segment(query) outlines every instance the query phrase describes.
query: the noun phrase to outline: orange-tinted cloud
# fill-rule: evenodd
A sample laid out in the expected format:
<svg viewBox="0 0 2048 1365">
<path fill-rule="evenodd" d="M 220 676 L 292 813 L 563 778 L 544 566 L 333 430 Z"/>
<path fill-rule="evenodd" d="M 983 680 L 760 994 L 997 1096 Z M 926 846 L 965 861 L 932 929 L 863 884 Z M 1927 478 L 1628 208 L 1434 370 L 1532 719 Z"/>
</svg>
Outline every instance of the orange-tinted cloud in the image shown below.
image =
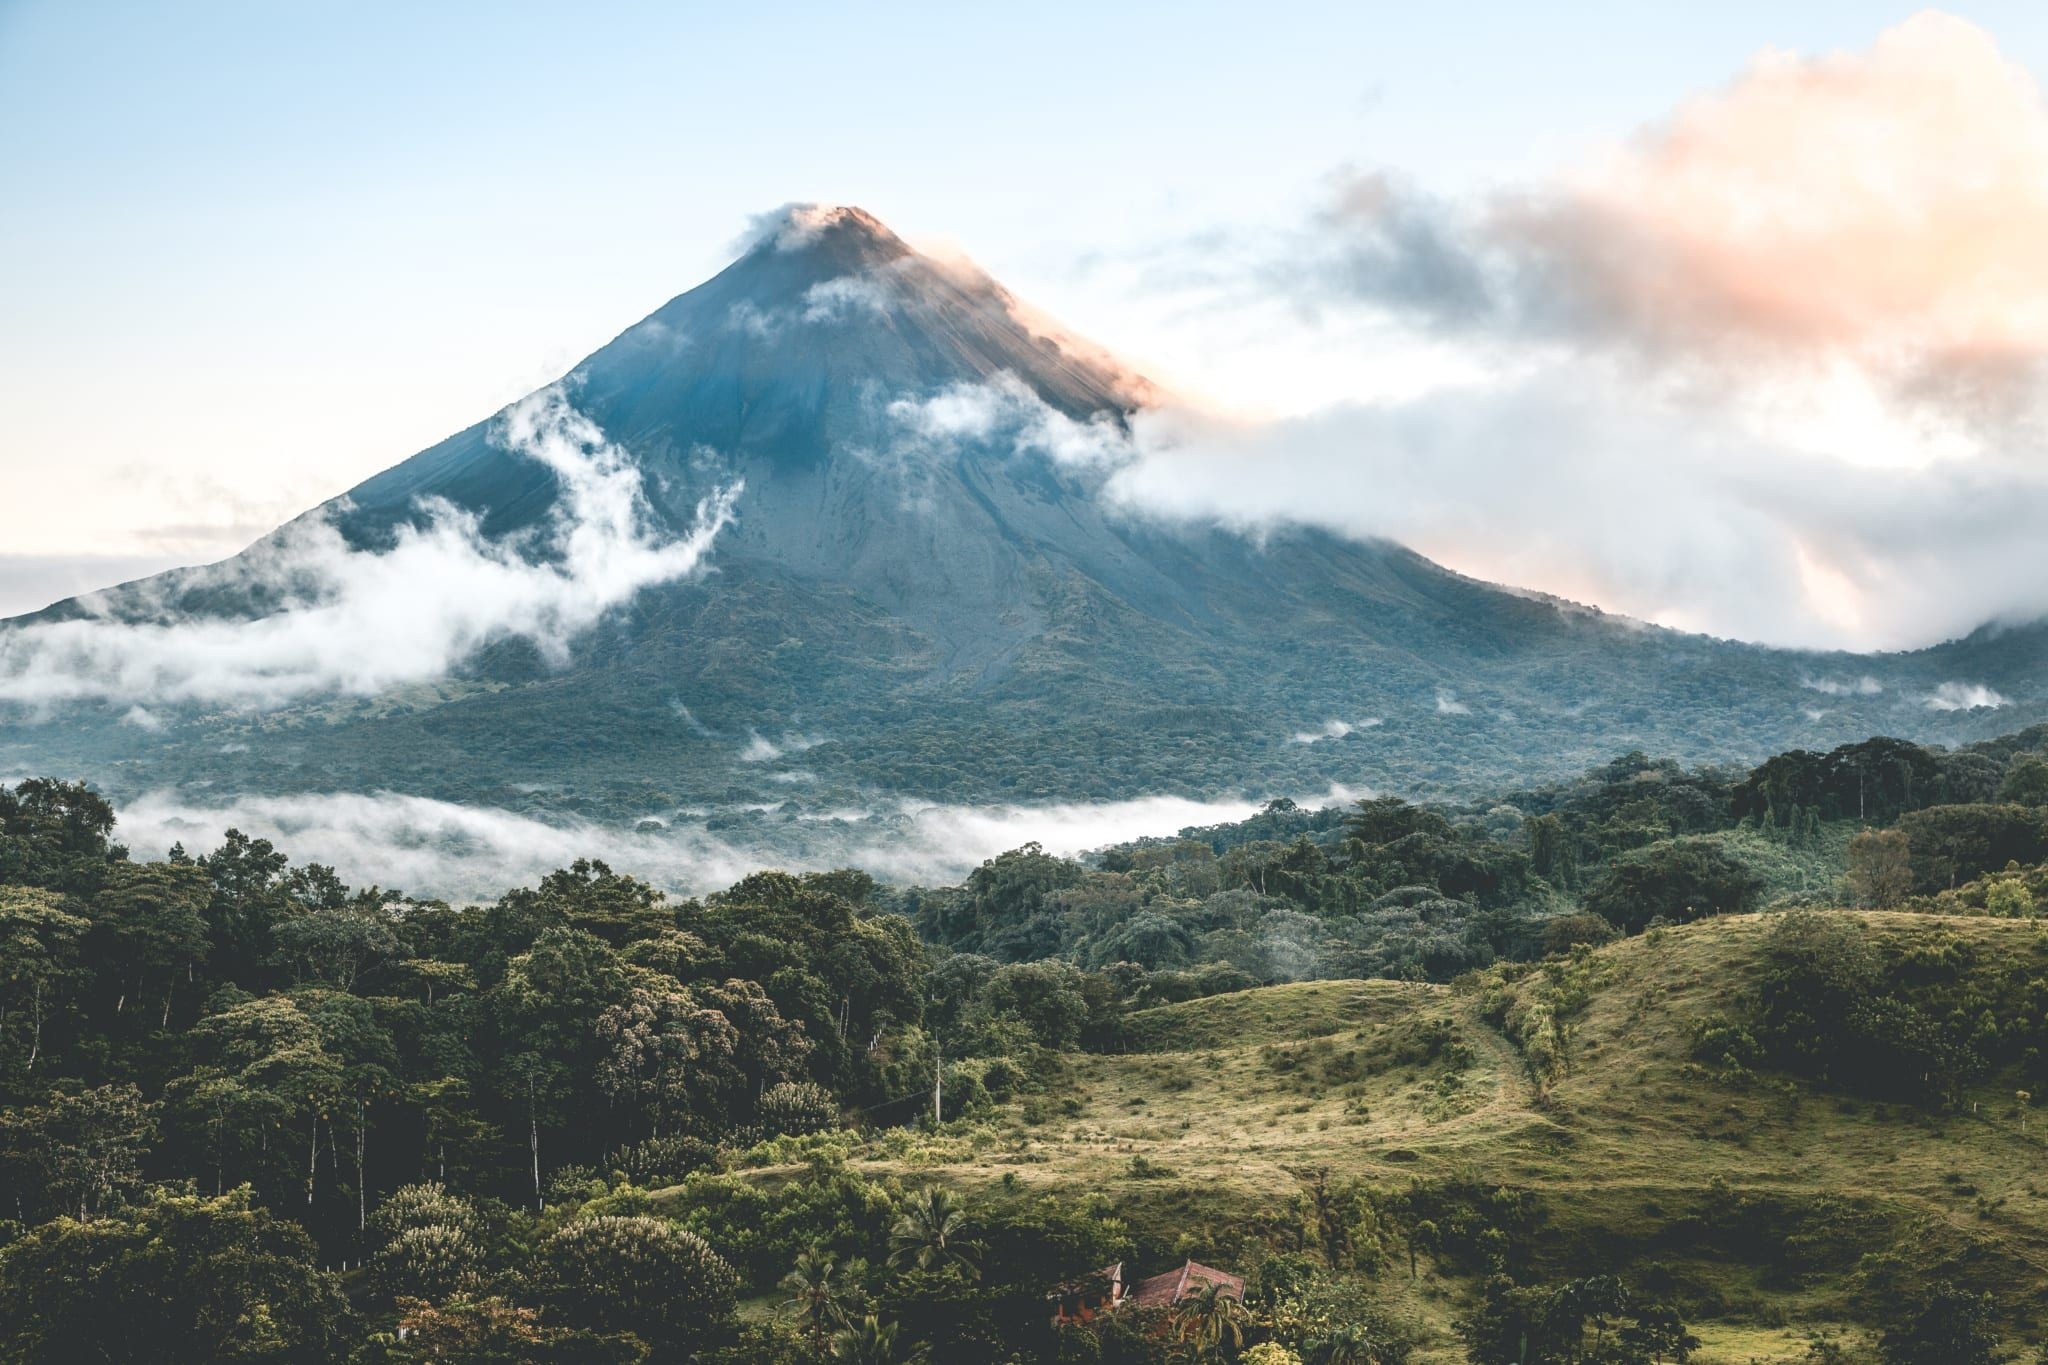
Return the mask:
<svg viewBox="0 0 2048 1365">
<path fill-rule="evenodd" d="M 1684 103 L 1667 119 L 1559 182 L 1500 197 L 1464 216 L 1370 176 L 1354 179 L 1331 208 L 1329 222 L 1356 235 L 1333 253 L 1344 283 L 1385 303 L 1450 326 L 1492 326 L 1629 346 L 1655 359 L 1723 365 L 1854 362 L 1897 396 L 1980 417 L 2011 416 L 2048 361 L 2048 114 L 2032 76 L 2002 55 L 1990 35 L 1961 19 L 1929 10 L 1882 34 L 1868 51 L 1807 57 L 1767 50 L 1727 87 Z"/>
<path fill-rule="evenodd" d="M 1728 89 L 1692 101 L 1574 187 L 1550 225 L 1607 229 L 1610 239 L 1551 242 L 1557 260 L 1570 261 L 1646 328 L 1739 332 L 1793 343 L 2035 349 L 2048 344 L 2048 120 L 2030 74 L 2001 55 L 1990 35 L 1960 19 L 1928 10 L 1882 35 L 1868 52 L 1805 59 L 1767 51 Z"/>
</svg>

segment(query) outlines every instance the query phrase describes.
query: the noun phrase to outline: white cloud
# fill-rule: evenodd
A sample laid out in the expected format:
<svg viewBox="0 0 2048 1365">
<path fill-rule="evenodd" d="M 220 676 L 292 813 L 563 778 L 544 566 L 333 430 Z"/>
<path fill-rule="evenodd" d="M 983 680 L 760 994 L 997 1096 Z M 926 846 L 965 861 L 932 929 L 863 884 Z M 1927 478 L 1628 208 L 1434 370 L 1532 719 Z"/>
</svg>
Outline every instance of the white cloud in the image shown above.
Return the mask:
<svg viewBox="0 0 2048 1365">
<path fill-rule="evenodd" d="M 888 278 L 871 273 L 837 277 L 811 286 L 804 294 L 802 320 L 808 323 L 830 322 L 862 310 L 884 316 L 890 312 L 896 294 Z"/>
<path fill-rule="evenodd" d="M 570 641 L 641 589 L 695 571 L 731 514 L 737 485 L 704 501 L 688 534 L 664 541 L 651 529 L 639 471 L 554 387 L 504 410 L 495 429 L 505 447 L 548 466 L 560 483 L 553 520 L 533 537 L 486 541 L 475 518 L 444 503 L 427 504 L 425 525 L 400 527 L 393 547 L 380 553 L 352 549 L 324 516 L 303 519 L 229 564 L 192 572 L 182 582 L 227 589 L 257 585 L 289 594 L 284 608 L 257 620 L 186 616 L 140 622 L 111 615 L 0 631 L 0 700 L 40 707 L 81 699 L 274 705 L 317 693 L 368 694 L 445 675 L 487 643 L 513 636 L 529 640 L 552 662 L 564 661 Z"/>
<path fill-rule="evenodd" d="M 1260 531 L 1287 524 L 1319 526 L 1351 537 L 1392 539 L 1480 579 L 1532 587 L 1660 624 L 1774 644 L 1864 649 L 1913 647 L 1964 634 L 1987 621 L 2027 621 L 2048 613 L 2048 474 L 2007 461 L 1962 461 L 1921 468 L 1858 466 L 1786 444 L 1735 402 L 1711 409 L 1631 383 L 1607 361 L 1583 357 L 1554 360 L 1531 373 L 1432 392 L 1410 400 L 1340 407 L 1277 422 L 1231 420 L 1178 407 L 1140 412 L 1106 494 L 1133 511 Z"/>
<path fill-rule="evenodd" d="M 1135 450 L 1111 486 L 1129 505 L 1258 529 L 1291 521 L 1397 540 L 1476 577 L 1529 586 L 1663 624 L 1780 645 L 1902 649 L 2048 613 L 2048 383 L 2048 111 L 2032 78 L 1966 21 L 1927 11 L 1884 33 L 1867 50 L 1806 57 L 1775 51 L 1604 152 L 1498 193 L 1447 201 L 1388 174 L 1341 172 L 1323 210 L 1297 232 L 1257 241 L 1190 238 L 1166 258 L 1164 291 L 1238 322 L 1260 318 L 1277 287 L 1349 373 L 1351 400 L 1276 421 L 1236 422 L 1171 410 L 1139 418 Z M 1378 382 L 1391 371 L 1413 372 L 1405 388 Z"/>
<path fill-rule="evenodd" d="M 156 792 L 121 808 L 119 835 L 140 857 L 153 856 L 179 841 L 193 854 L 212 849 L 228 827 L 271 839 L 296 860 L 333 864 L 346 879 L 456 900 L 487 899 L 581 857 L 595 857 L 675 891 L 694 894 L 719 889 L 766 865 L 796 870 L 859 866 L 890 882 L 937 884 L 955 882 L 985 859 L 1031 840 L 1068 855 L 1136 838 L 1245 818 L 1259 809 L 1254 801 L 1153 796 L 1118 802 L 964 807 L 906 804 L 880 812 L 821 812 L 773 829 L 752 845 L 680 819 L 648 821 L 634 831 L 388 793 L 245 797 L 210 807 Z M 1349 789 L 1331 788 L 1330 800 L 1351 798 Z"/>
<path fill-rule="evenodd" d="M 789 252 L 799 250 L 816 242 L 825 231 L 842 221 L 874 221 L 857 208 L 806 202 L 790 202 L 770 211 L 752 215 L 746 228 L 734 244 L 735 251 L 744 252 L 766 245 L 779 252 Z"/>
<path fill-rule="evenodd" d="M 777 341 L 791 325 L 828 325 L 864 313 L 886 316 L 899 304 L 900 267 L 894 263 L 858 273 L 835 277 L 809 286 L 796 305 L 763 307 L 745 298 L 728 307 L 725 326 L 763 341 Z M 907 263 L 917 258 L 903 258 Z"/>
<path fill-rule="evenodd" d="M 1098 413 L 1083 423 L 1049 406 L 1017 376 L 1005 372 L 984 383 L 958 383 L 926 397 L 894 399 L 886 412 L 913 446 L 946 451 L 964 444 L 1008 445 L 1016 453 L 1037 453 L 1065 465 L 1093 466 L 1114 465 L 1130 459 L 1134 453 L 1129 434 L 1113 414 Z"/>
<path fill-rule="evenodd" d="M 1471 715 L 1471 707 L 1458 700 L 1455 692 L 1447 689 L 1438 689 L 1435 696 L 1435 710 L 1440 715 Z"/>
<path fill-rule="evenodd" d="M 1308 745 L 1327 740 L 1344 738 L 1358 730 L 1378 727 L 1382 722 L 1379 717 L 1370 717 L 1354 723 L 1335 718 L 1328 720 L 1318 729 L 1297 731 L 1290 737 L 1293 744 Z"/>
<path fill-rule="evenodd" d="M 1948 681 L 1940 684 L 1933 693 L 1924 698 L 1924 703 L 1929 709 L 1945 712 L 1976 709 L 1997 709 L 2010 704 L 2009 698 L 1982 684 Z"/>
<path fill-rule="evenodd" d="M 733 330 L 745 332 L 761 340 L 773 339 L 785 319 L 775 311 L 764 311 L 748 300 L 742 300 L 730 306 L 727 313 L 727 326 Z"/>
<path fill-rule="evenodd" d="M 739 761 L 745 763 L 759 763 L 776 761 L 786 755 L 805 752 L 825 742 L 823 738 L 799 734 L 786 734 L 777 740 L 771 740 L 750 728 L 748 742 L 738 756 Z"/>
<path fill-rule="evenodd" d="M 1857 696 L 1868 697 L 1882 694 L 1884 690 L 1883 683 L 1866 673 L 1852 680 L 1829 678 L 1807 678 L 1802 680 L 1801 686 L 1828 696 Z"/>
</svg>

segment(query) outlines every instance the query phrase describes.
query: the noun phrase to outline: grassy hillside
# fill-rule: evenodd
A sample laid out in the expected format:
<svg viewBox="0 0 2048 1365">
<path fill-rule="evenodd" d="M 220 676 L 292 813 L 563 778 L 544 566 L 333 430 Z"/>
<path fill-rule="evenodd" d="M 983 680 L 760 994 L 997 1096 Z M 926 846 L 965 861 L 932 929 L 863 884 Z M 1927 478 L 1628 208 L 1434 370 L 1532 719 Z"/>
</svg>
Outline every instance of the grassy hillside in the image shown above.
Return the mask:
<svg viewBox="0 0 2048 1365">
<path fill-rule="evenodd" d="M 2012 1076 L 1978 1077 L 1952 1111 L 1868 1102 L 1764 1071 L 1725 1076 L 1693 1059 L 1698 1029 L 1744 1009 L 1771 916 L 1733 916 L 1630 939 L 1512 980 L 1473 976 L 1453 985 L 1336 981 L 1285 985 L 1147 1010 L 1132 1017 L 1127 1054 L 1069 1056 L 1052 1085 L 934 1137 L 899 1133 L 862 1149 L 856 1162 L 910 1178 L 940 1178 L 980 1197 L 1100 1191 L 1158 1259 L 1187 1254 L 1243 1268 L 1298 1236 L 1303 1196 L 1317 1168 L 1376 1187 L 1508 1188 L 1526 1195 L 1516 1234 L 1526 1269 L 1550 1277 L 1613 1272 L 1669 1288 L 1702 1339 L 1701 1362 L 1805 1359 L 1810 1333 L 1825 1329 L 1852 1346 L 1868 1343 L 1904 1288 L 1943 1278 L 1997 1294 L 2012 1344 L 2036 1339 L 2032 1306 L 2048 1288 L 2048 1176 L 2041 1175 L 2045 1122 L 2016 1113 Z M 1424 1333 L 1418 1360 L 1463 1360 L 1451 1324 L 1475 1302 L 1478 1277 L 1452 1249 L 1419 1255 L 1415 1280 L 1398 1251 L 1360 1281 Z M 2048 935 L 2034 922 L 1848 911 L 1887 954 L 1967 943 L 1985 963 L 2048 965 Z M 1534 1066 L 1518 1044 L 1539 1005 L 1566 1014 L 1573 992 L 1584 1001 L 1561 1026 L 1562 1056 Z"/>
</svg>

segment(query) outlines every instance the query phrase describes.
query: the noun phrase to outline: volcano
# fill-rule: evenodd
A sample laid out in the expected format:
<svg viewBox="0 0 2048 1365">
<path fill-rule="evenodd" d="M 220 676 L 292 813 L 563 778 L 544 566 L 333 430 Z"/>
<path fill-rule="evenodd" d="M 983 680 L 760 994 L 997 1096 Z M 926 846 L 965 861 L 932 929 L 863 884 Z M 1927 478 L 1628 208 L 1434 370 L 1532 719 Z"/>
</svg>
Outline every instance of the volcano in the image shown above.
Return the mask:
<svg viewBox="0 0 2048 1365">
<path fill-rule="evenodd" d="M 557 389 L 631 464 L 651 538 L 686 536 L 719 490 L 739 490 L 700 570 L 640 587 L 554 654 L 515 632 L 492 635 L 433 681 L 257 708 L 218 704 L 152 707 L 147 728 L 121 699 L 14 710 L 0 722 L 14 768 L 84 773 L 117 794 L 172 786 L 218 791 L 377 790 L 631 818 L 916 800 L 1041 802 L 1109 799 L 1148 793 L 1270 795 L 1362 787 L 1454 795 L 1511 777 L 1571 772 L 1634 748 L 1696 760 L 1748 761 L 1793 745 L 1821 746 L 1881 733 L 1956 740 L 2017 728 L 2044 715 L 2042 630 L 1988 631 L 1920 653 L 1858 657 L 1783 651 L 1684 634 L 1458 575 L 1399 546 L 1286 527 L 1256 537 L 1123 507 L 1104 491 L 1137 414 L 1162 397 L 1109 355 L 1036 318 L 978 269 L 921 255 L 861 209 L 806 206 L 777 214 L 729 268 L 654 312 L 577 365 Z M 386 554 L 436 516 L 460 515 L 486 543 L 536 547 L 565 497 L 561 470 L 507 445 L 496 417 L 460 432 L 307 514 L 365 557 Z M 12 629 L 100 619 L 166 623 L 258 619 L 293 607 L 271 574 L 276 538 L 223 566 L 163 576 L 50 608 Z M 1930 706 L 1960 679 L 1997 706 Z"/>
</svg>

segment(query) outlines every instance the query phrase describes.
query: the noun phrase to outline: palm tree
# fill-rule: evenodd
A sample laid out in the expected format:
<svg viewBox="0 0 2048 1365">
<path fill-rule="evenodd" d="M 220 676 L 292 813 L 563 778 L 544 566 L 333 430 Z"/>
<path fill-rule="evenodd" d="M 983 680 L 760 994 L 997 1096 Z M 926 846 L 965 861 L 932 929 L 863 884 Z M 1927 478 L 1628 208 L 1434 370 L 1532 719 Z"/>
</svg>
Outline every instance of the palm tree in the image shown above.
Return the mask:
<svg viewBox="0 0 2048 1365">
<path fill-rule="evenodd" d="M 1181 1341 L 1195 1347 L 1198 1354 L 1219 1353 L 1223 1341 L 1227 1336 L 1234 1347 L 1241 1348 L 1249 1314 L 1239 1297 L 1218 1282 L 1204 1285 L 1173 1308 L 1171 1321 L 1174 1333 Z"/>
<path fill-rule="evenodd" d="M 857 1324 L 850 1324 L 833 1335 L 830 1348 L 831 1359 L 851 1365 L 902 1365 L 917 1358 L 922 1352 L 902 1352 L 897 1345 L 898 1327 L 895 1323 L 883 1324 L 873 1315 L 867 1315 Z"/>
<path fill-rule="evenodd" d="M 928 1185 L 911 1196 L 891 1232 L 891 1266 L 915 1265 L 920 1270 L 936 1270 L 952 1264 L 968 1279 L 978 1275 L 972 1244 L 963 1238 L 968 1223 L 963 1209 L 946 1190 Z"/>
<path fill-rule="evenodd" d="M 791 1295 L 780 1306 L 803 1317 L 815 1343 L 822 1343 L 830 1332 L 847 1324 L 850 1318 L 850 1307 L 857 1305 L 860 1298 L 858 1283 L 865 1273 L 866 1263 L 858 1258 L 841 1264 L 830 1251 L 814 1246 L 799 1253 L 792 1270 L 781 1279 L 781 1287 Z"/>
</svg>

